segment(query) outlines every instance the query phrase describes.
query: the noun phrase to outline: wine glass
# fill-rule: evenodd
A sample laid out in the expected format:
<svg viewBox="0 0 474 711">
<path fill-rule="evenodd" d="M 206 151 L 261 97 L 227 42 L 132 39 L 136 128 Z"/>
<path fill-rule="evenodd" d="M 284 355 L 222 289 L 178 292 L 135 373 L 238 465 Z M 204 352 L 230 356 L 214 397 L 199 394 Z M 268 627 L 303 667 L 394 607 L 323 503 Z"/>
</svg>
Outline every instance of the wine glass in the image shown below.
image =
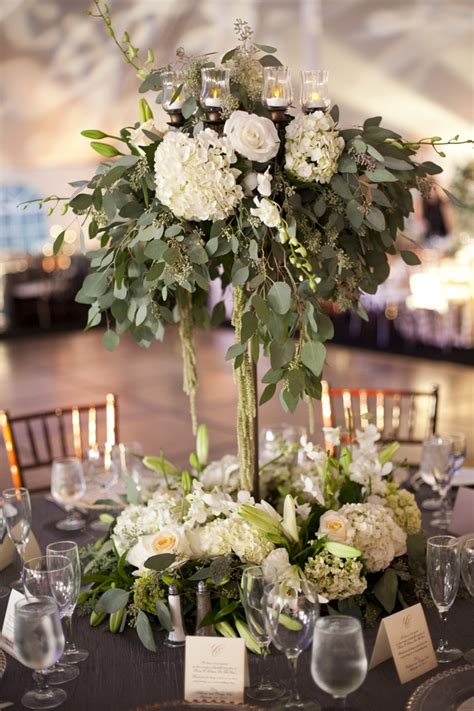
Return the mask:
<svg viewBox="0 0 474 711">
<path fill-rule="evenodd" d="M 462 652 L 456 648 L 450 648 L 447 639 L 447 614 L 456 597 L 460 579 L 460 558 L 457 540 L 454 536 L 440 535 L 429 538 L 427 542 L 427 574 L 430 593 L 443 623 L 443 632 L 436 653 L 437 658 L 440 663 L 456 661 L 462 657 Z"/>
<path fill-rule="evenodd" d="M 119 478 L 119 472 L 113 461 L 112 454 L 112 446 L 106 443 L 103 449 L 97 449 L 89 451 L 89 457 L 86 463 L 87 480 L 92 487 L 98 487 L 103 493 L 98 495 L 98 499 L 107 498 L 111 498 L 105 494 L 116 484 Z M 109 524 L 103 521 L 99 517 L 90 524 L 90 528 L 97 532 L 107 532 L 109 528 Z"/>
<path fill-rule="evenodd" d="M 71 563 L 74 571 L 74 579 L 75 591 L 71 600 L 71 604 L 64 616 L 66 628 L 66 639 L 64 652 L 61 658 L 61 662 L 68 663 L 78 663 L 84 661 L 88 658 L 89 654 L 87 650 L 77 648 L 73 640 L 72 627 L 72 616 L 76 606 L 81 586 L 81 568 L 78 545 L 72 541 L 61 541 L 54 543 L 48 544 L 46 550 L 46 555 L 48 559 L 53 558 L 58 555 L 66 557 Z"/>
<path fill-rule="evenodd" d="M 474 537 L 469 537 L 464 543 L 464 545 L 461 551 L 461 568 L 463 580 L 466 587 L 471 596 L 474 596 Z M 470 663 L 474 663 L 474 648 L 470 648 L 464 655 L 464 658 Z"/>
<path fill-rule="evenodd" d="M 137 442 L 125 442 L 113 446 L 112 451 L 112 463 L 118 478 L 131 478 L 135 483 L 138 489 L 140 490 L 144 468 L 142 461 L 143 457 L 143 453 L 141 445 Z"/>
<path fill-rule="evenodd" d="M 302 439 L 307 436 L 307 432 L 305 428 L 301 426 L 295 426 L 287 424 L 281 425 L 273 425 L 262 429 L 260 437 L 260 465 L 268 464 L 273 461 L 281 459 L 290 445 L 291 448 L 290 453 L 292 464 L 298 460 L 302 445 Z"/>
<path fill-rule="evenodd" d="M 52 465 L 51 482 L 51 493 L 53 497 L 59 504 L 63 506 L 68 514 L 66 518 L 56 523 L 56 528 L 69 531 L 82 529 L 85 525 L 85 519 L 74 513 L 74 503 L 80 500 L 83 496 L 86 489 L 86 485 L 81 462 L 77 458 L 71 457 L 67 457 L 54 460 Z"/>
<path fill-rule="evenodd" d="M 313 702 L 307 702 L 302 700 L 299 693 L 297 683 L 297 664 L 300 653 L 311 644 L 314 626 L 319 614 L 319 608 L 317 592 L 311 584 L 306 583 L 304 591 L 289 590 L 277 581 L 264 586 L 263 608 L 265 628 L 273 643 L 279 650 L 285 653 L 292 672 L 292 686 L 289 697 L 281 707 L 283 709 L 315 709 L 320 707 Z"/>
<path fill-rule="evenodd" d="M 3 509 L 3 500 L 0 496 L 0 545 L 2 545 L 4 541 L 6 533 L 6 526 L 4 514 Z M 9 595 L 11 590 L 6 586 L 0 585 L 0 599 Z"/>
<path fill-rule="evenodd" d="M 21 565 L 24 563 L 25 553 L 29 539 L 31 527 L 32 514 L 30 497 L 27 489 L 23 487 L 5 489 L 2 493 L 3 497 L 3 510 L 7 531 L 10 538 L 14 544 L 20 557 Z M 10 584 L 12 588 L 22 591 L 22 577 Z"/>
<path fill-rule="evenodd" d="M 244 571 L 242 578 L 242 601 L 249 629 L 259 644 L 264 663 L 268 653 L 271 640 L 265 627 L 263 605 L 264 605 L 263 596 L 266 581 L 260 566 L 251 566 Z M 246 693 L 252 699 L 260 701 L 271 701 L 281 697 L 286 691 L 281 685 L 271 682 L 265 671 L 260 678 L 259 682 L 247 688 Z"/>
<path fill-rule="evenodd" d="M 422 460 L 421 466 L 423 479 L 439 492 L 440 496 L 439 503 L 439 512 L 430 522 L 431 526 L 443 529 L 448 529 L 450 518 L 448 510 L 448 494 L 450 487 L 453 474 L 453 442 L 451 438 L 447 437 L 434 436 L 423 443 Z M 430 508 L 426 502 L 425 503 L 425 508 Z"/>
<path fill-rule="evenodd" d="M 42 556 L 28 560 L 23 567 L 23 576 L 24 592 L 27 599 L 33 599 L 47 597 L 52 598 L 57 606 L 59 615 L 61 619 L 70 611 L 76 592 L 76 585 L 73 564 L 65 555 L 51 555 Z M 48 672 L 48 681 L 53 684 L 65 683 L 74 679 L 79 675 L 79 669 L 74 665 L 56 663 Z"/>
<path fill-rule="evenodd" d="M 317 686 L 337 699 L 343 699 L 342 708 L 346 708 L 345 703 L 347 696 L 361 686 L 366 677 L 368 665 L 364 644 L 361 622 L 354 617 L 342 615 L 324 617 L 317 620 L 314 630 L 311 669 L 313 679 Z"/>
<path fill-rule="evenodd" d="M 40 597 L 33 600 L 23 598 L 16 603 L 15 607 L 14 630 L 14 650 L 21 662 L 26 666 L 34 670 L 34 678 L 37 683 L 38 689 L 28 691 L 24 694 L 21 700 L 24 706 L 31 709 L 42 709 L 53 708 L 62 704 L 67 698 L 66 692 L 62 689 L 48 687 L 47 670 L 58 661 L 64 647 L 64 637 L 56 603 L 49 597 Z"/>
</svg>

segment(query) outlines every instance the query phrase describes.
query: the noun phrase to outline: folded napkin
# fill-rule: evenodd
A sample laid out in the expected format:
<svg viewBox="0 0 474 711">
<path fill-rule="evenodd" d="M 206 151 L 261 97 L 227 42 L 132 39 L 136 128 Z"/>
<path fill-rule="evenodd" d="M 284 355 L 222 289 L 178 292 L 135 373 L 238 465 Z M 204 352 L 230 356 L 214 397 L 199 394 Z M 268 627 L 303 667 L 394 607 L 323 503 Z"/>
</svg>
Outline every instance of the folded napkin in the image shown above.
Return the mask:
<svg viewBox="0 0 474 711">
<path fill-rule="evenodd" d="M 14 562 L 16 554 L 16 550 L 14 545 L 8 536 L 5 536 L 3 543 L 0 546 L 0 571 L 4 570 L 7 567 Z M 25 554 L 25 560 L 28 560 L 32 558 L 41 556 L 41 550 L 33 532 L 30 532 L 29 542 L 26 547 Z"/>
</svg>

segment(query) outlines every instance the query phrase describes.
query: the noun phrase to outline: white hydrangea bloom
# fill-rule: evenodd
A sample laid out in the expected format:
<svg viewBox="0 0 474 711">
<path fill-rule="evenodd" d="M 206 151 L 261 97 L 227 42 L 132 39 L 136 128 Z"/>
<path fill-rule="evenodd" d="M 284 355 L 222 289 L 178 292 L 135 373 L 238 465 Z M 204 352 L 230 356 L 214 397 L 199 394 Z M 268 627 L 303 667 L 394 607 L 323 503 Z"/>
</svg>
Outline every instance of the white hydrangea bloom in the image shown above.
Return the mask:
<svg viewBox="0 0 474 711">
<path fill-rule="evenodd" d="M 266 537 L 263 533 L 239 517 L 235 516 L 228 520 L 228 530 L 230 538 L 232 550 L 240 559 L 243 563 L 252 563 L 257 565 L 261 565 L 265 559 L 274 548 L 274 546 Z"/>
<path fill-rule="evenodd" d="M 229 532 L 227 519 L 215 519 L 198 530 L 199 540 L 202 551 L 204 557 L 214 557 L 228 555 L 232 552 L 232 546 Z"/>
<path fill-rule="evenodd" d="M 117 519 L 112 537 L 120 555 L 131 548 L 137 543 L 140 536 L 154 534 L 169 525 L 177 523 L 179 515 L 177 497 L 171 493 L 156 493 L 147 505 L 130 505 L 120 513 Z"/>
<path fill-rule="evenodd" d="M 297 179 L 303 182 L 329 183 L 332 177 L 337 170 L 338 161 L 345 144 L 344 140 L 339 135 L 331 116 L 319 111 L 306 115 L 300 114 L 286 126 L 285 165 L 285 170 Z"/>
<path fill-rule="evenodd" d="M 371 503 L 347 504 L 341 507 L 338 513 L 343 515 L 348 521 L 353 531 L 351 545 L 361 551 L 368 571 L 373 572 L 381 571 L 388 567 L 392 560 L 406 552 L 406 534 L 397 524 L 393 518 L 389 509 L 383 506 Z"/>
<path fill-rule="evenodd" d="M 320 554 L 308 559 L 304 571 L 305 575 L 309 581 L 313 583 L 317 592 L 331 600 L 345 598 L 363 593 L 367 586 L 367 581 L 361 574 L 363 565 L 358 559 L 343 559 L 333 555 L 324 549 Z"/>
<path fill-rule="evenodd" d="M 237 159 L 229 139 L 220 136 L 211 129 L 205 129 L 192 138 L 183 133 L 170 131 L 165 136 L 155 152 L 155 166 L 156 194 L 161 203 L 169 207 L 175 216 L 198 221 L 225 219 L 230 214 L 243 198 L 242 188 L 236 181 L 241 172 L 231 166 Z"/>
<path fill-rule="evenodd" d="M 234 455 L 225 455 L 222 459 L 209 463 L 200 476 L 200 479 L 205 489 L 210 490 L 215 486 L 224 491 L 229 493 L 234 491 L 238 488 L 239 480 L 239 471 L 240 461 L 238 457 Z"/>
</svg>

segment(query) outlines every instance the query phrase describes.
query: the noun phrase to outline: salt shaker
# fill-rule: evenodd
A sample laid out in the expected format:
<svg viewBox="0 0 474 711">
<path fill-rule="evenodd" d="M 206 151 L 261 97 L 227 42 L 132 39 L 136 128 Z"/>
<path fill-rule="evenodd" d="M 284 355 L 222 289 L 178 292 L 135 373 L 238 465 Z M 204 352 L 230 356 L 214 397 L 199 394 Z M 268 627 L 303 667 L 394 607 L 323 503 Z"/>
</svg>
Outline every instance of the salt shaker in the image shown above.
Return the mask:
<svg viewBox="0 0 474 711">
<path fill-rule="evenodd" d="M 168 601 L 173 629 L 169 631 L 165 640 L 164 644 L 171 647 L 177 647 L 184 646 L 186 636 L 183 622 L 180 597 L 176 585 L 173 584 L 168 587 Z"/>
<path fill-rule="evenodd" d="M 199 627 L 202 621 L 211 610 L 210 597 L 207 587 L 204 581 L 198 582 L 196 597 L 197 605 L 196 626 L 196 630 L 195 632 L 196 636 L 215 636 L 215 633 L 213 625 L 207 625 L 204 627 Z"/>
</svg>

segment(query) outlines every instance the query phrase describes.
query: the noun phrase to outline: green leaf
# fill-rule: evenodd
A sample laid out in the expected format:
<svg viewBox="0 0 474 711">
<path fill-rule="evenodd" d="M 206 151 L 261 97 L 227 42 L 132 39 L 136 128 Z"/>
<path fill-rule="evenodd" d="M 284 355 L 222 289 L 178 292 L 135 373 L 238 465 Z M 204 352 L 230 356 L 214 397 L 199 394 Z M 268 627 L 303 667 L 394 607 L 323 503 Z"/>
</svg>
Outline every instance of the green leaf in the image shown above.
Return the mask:
<svg viewBox="0 0 474 711">
<path fill-rule="evenodd" d="M 339 174 L 335 174 L 331 180 L 331 187 L 335 193 L 341 197 L 346 200 L 351 200 L 352 196 L 352 193 L 346 180 Z"/>
<path fill-rule="evenodd" d="M 114 157 L 120 155 L 124 155 L 120 151 L 111 145 L 95 141 L 92 141 L 90 144 L 93 149 L 100 154 L 106 157 Z"/>
<path fill-rule="evenodd" d="M 393 569 L 388 568 L 374 586 L 373 591 L 375 596 L 387 613 L 391 613 L 394 609 L 397 597 L 398 583 L 398 578 L 396 573 Z"/>
<path fill-rule="evenodd" d="M 353 547 L 346 544 L 330 541 L 325 542 L 325 548 L 333 555 L 337 557 L 346 559 L 349 558 L 357 558 L 362 555 L 361 551 Z"/>
<path fill-rule="evenodd" d="M 233 48 L 225 53 L 222 58 L 220 63 L 224 63 L 232 59 L 235 55 L 238 49 L 239 48 Z"/>
<path fill-rule="evenodd" d="M 149 651 L 156 652 L 156 646 L 154 641 L 152 629 L 146 613 L 139 609 L 136 622 L 136 627 L 137 633 L 142 643 Z"/>
<path fill-rule="evenodd" d="M 262 51 L 266 53 L 273 53 L 277 52 L 277 49 L 273 47 L 268 45 L 255 43 L 254 47 L 255 46 Z"/>
<path fill-rule="evenodd" d="M 199 581 L 206 580 L 211 576 L 211 570 L 210 566 L 208 566 L 196 571 L 195 573 L 188 578 L 186 579 L 189 581 L 195 582 Z"/>
<path fill-rule="evenodd" d="M 57 255 L 64 241 L 65 234 L 65 230 L 64 230 L 57 236 L 53 244 L 53 255 Z"/>
<path fill-rule="evenodd" d="M 108 272 L 93 272 L 86 277 L 81 290 L 88 296 L 97 297 L 102 296 L 107 291 L 108 285 Z"/>
<path fill-rule="evenodd" d="M 364 129 L 365 129 L 372 126 L 374 127 L 378 127 L 382 121 L 382 117 L 380 116 L 375 116 L 377 117 L 373 117 L 366 119 L 363 125 Z"/>
<path fill-rule="evenodd" d="M 235 286 L 242 286 L 248 280 L 249 276 L 249 267 L 246 265 L 244 265 L 240 262 L 235 262 L 232 271 L 232 284 Z"/>
<path fill-rule="evenodd" d="M 242 343 L 237 343 L 231 346 L 230 346 L 226 353 L 225 360 L 232 360 L 246 351 L 247 347 L 246 343 L 240 344 Z"/>
<path fill-rule="evenodd" d="M 82 211 L 88 209 L 92 204 L 92 195 L 83 193 L 81 193 L 69 201 L 69 206 L 75 211 Z"/>
<path fill-rule="evenodd" d="M 98 612 L 104 612 L 108 614 L 112 614 L 119 611 L 127 605 L 129 598 L 129 592 L 119 588 L 111 588 L 103 593 L 95 605 L 95 610 Z"/>
<path fill-rule="evenodd" d="M 292 360 L 294 353 L 294 346 L 293 341 L 289 340 L 282 344 L 275 341 L 271 342 L 270 349 L 271 365 L 274 370 L 276 370 L 287 364 Z"/>
<path fill-rule="evenodd" d="M 211 326 L 216 327 L 223 323 L 226 317 L 226 313 L 225 302 L 221 301 L 214 306 L 211 317 Z"/>
<path fill-rule="evenodd" d="M 191 96 L 183 103 L 181 110 L 183 117 L 186 119 L 190 118 L 195 112 L 197 108 L 197 103 L 195 98 Z"/>
<path fill-rule="evenodd" d="M 208 255 L 205 249 L 200 245 L 193 245 L 188 252 L 189 257 L 192 262 L 196 264 L 203 264 L 208 262 Z"/>
<path fill-rule="evenodd" d="M 367 177 L 373 182 L 395 182 L 399 179 L 387 170 L 383 168 L 377 168 L 366 172 Z"/>
<path fill-rule="evenodd" d="M 304 345 L 301 351 L 301 359 L 303 363 L 314 375 L 318 376 L 321 374 L 326 355 L 326 349 L 324 345 L 318 341 L 307 341 Z"/>
<path fill-rule="evenodd" d="M 346 214 L 352 226 L 357 231 L 361 226 L 364 219 L 364 212 L 360 203 L 356 199 L 351 199 L 348 203 L 346 207 Z"/>
<path fill-rule="evenodd" d="M 120 338 L 116 332 L 110 329 L 108 329 L 104 334 L 102 339 L 104 347 L 109 351 L 114 351 L 119 344 Z"/>
<path fill-rule="evenodd" d="M 99 130 L 83 130 L 80 135 L 90 139 L 99 139 L 106 138 L 107 134 Z"/>
<path fill-rule="evenodd" d="M 270 54 L 266 54 L 260 58 L 260 62 L 262 66 L 281 66 L 282 63 L 275 57 Z"/>
<path fill-rule="evenodd" d="M 170 631 L 174 629 L 171 617 L 170 612 L 167 605 L 161 600 L 157 599 L 155 604 L 156 604 L 157 615 L 160 623 L 166 631 Z"/>
<path fill-rule="evenodd" d="M 359 154 L 363 154 L 365 153 L 367 148 L 367 144 L 360 138 L 355 138 L 352 143 L 353 143 L 353 146 L 355 149 Z"/>
<path fill-rule="evenodd" d="M 276 389 L 276 384 L 274 383 L 269 383 L 265 388 L 260 398 L 259 403 L 260 406 L 264 404 L 268 401 L 274 396 Z"/>
<path fill-rule="evenodd" d="M 440 174 L 443 170 L 440 166 L 430 161 L 427 161 L 422 163 L 421 162 L 420 166 L 423 170 L 426 173 L 430 175 Z"/>
<path fill-rule="evenodd" d="M 245 343 L 255 332 L 257 328 L 258 322 L 255 313 L 251 312 L 245 312 L 242 317 L 241 339 L 241 343 Z"/>
<path fill-rule="evenodd" d="M 402 258 L 405 263 L 411 266 L 415 266 L 421 264 L 421 260 L 419 258 L 414 252 L 407 250 L 402 250 L 401 249 L 400 254 Z"/>
<path fill-rule="evenodd" d="M 255 293 L 252 298 L 252 303 L 259 319 L 263 323 L 267 323 L 270 316 L 270 313 L 267 305 L 264 299 L 257 293 Z"/>
<path fill-rule="evenodd" d="M 157 572 L 162 572 L 168 569 L 174 562 L 176 558 L 176 554 L 167 553 L 163 553 L 165 554 L 160 554 L 149 557 L 144 563 L 144 567 L 153 570 Z"/>
<path fill-rule="evenodd" d="M 388 156 L 384 160 L 385 166 L 392 170 L 401 170 L 399 171 L 413 170 L 415 166 L 410 163 L 406 161 Z"/>
<path fill-rule="evenodd" d="M 150 282 L 151 282 L 159 278 L 162 274 L 164 270 L 165 266 L 165 262 L 161 262 L 152 265 L 152 266 L 145 275 L 145 279 Z"/>
<path fill-rule="evenodd" d="M 298 399 L 293 396 L 289 389 L 283 388 L 280 392 L 280 399 L 283 409 L 287 412 L 294 412 L 298 403 Z"/>
<path fill-rule="evenodd" d="M 289 285 L 284 282 L 275 282 L 270 289 L 267 296 L 269 305 L 276 314 L 285 315 L 289 310 L 291 306 L 291 289 Z"/>
<path fill-rule="evenodd" d="M 374 158 L 378 161 L 386 164 L 386 162 L 383 155 L 372 146 L 371 145 L 367 145 L 367 152 Z M 389 167 L 391 166 L 386 166 Z"/>
<path fill-rule="evenodd" d="M 343 152 L 339 161 L 338 167 L 338 171 L 342 173 L 357 173 L 357 165 L 353 157 Z"/>
<path fill-rule="evenodd" d="M 377 231 L 380 232 L 384 230 L 386 225 L 384 215 L 380 209 L 376 207 L 372 206 L 369 209 L 365 219 L 370 226 Z"/>
<path fill-rule="evenodd" d="M 280 381 L 284 373 L 283 369 L 276 369 L 278 370 L 269 369 L 265 374 L 262 379 L 262 383 L 266 384 L 271 383 L 276 383 Z"/>
</svg>

